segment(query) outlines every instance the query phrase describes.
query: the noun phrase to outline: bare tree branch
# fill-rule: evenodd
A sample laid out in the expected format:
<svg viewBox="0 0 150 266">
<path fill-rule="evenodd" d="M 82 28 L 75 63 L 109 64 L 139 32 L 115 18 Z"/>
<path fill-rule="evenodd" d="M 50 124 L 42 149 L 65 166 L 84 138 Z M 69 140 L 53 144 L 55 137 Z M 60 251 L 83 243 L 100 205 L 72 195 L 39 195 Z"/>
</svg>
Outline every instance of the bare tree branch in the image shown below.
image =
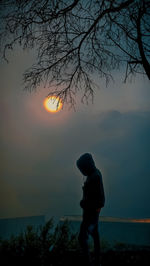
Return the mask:
<svg viewBox="0 0 150 266">
<path fill-rule="evenodd" d="M 150 80 L 150 1 L 144 0 L 126 0 L 122 1 L 118 0 L 91 0 L 87 1 L 81 0 L 43 0 L 39 1 L 35 0 L 1 0 L 0 5 L 0 18 L 1 22 L 0 37 L 0 43 L 1 53 L 6 61 L 7 59 L 7 50 L 12 49 L 18 44 L 25 49 L 31 49 L 35 48 L 37 52 L 37 61 L 24 74 L 25 89 L 34 90 L 42 83 L 50 88 L 50 94 L 56 94 L 60 96 L 64 102 L 74 106 L 76 93 L 82 90 L 82 101 L 88 102 L 88 99 L 93 99 L 94 92 L 97 86 L 94 82 L 95 75 L 105 79 L 107 84 L 113 78 L 112 71 L 121 67 L 125 69 L 125 82 L 128 77 L 137 73 L 144 73 Z"/>
</svg>

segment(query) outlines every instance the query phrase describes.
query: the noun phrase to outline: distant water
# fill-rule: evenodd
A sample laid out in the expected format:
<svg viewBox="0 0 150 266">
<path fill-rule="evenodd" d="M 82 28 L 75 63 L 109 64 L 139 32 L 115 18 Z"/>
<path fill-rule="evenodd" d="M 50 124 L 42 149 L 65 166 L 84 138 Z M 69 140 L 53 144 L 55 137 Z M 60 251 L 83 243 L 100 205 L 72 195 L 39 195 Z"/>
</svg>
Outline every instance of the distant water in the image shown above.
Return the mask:
<svg viewBox="0 0 150 266">
<path fill-rule="evenodd" d="M 119 243 L 122 243 L 131 245 L 148 246 L 150 247 L 150 219 L 127 219 L 107 217 L 100 217 L 99 227 L 101 240 L 108 242 L 112 246 Z M 0 219 L 0 238 L 5 238 L 3 239 L 9 238 L 12 234 L 17 235 L 25 231 L 27 226 L 29 225 L 33 226 L 34 229 L 38 229 L 39 226 L 45 224 L 45 216 L 32 216 L 30 217 L 24 217 L 8 219 Z M 69 222 L 72 232 L 79 232 L 79 230 L 82 218 L 81 216 L 65 216 L 60 218 L 60 223 L 67 219 Z"/>
<path fill-rule="evenodd" d="M 0 238 L 5 239 L 9 239 L 12 235 L 16 236 L 24 232 L 29 225 L 33 227 L 34 230 L 38 229 L 40 225 L 44 225 L 45 223 L 45 216 L 41 215 L 39 216 L 33 216 L 21 217 L 5 219 L 0 219 Z"/>
<path fill-rule="evenodd" d="M 107 241 L 111 246 L 112 246 L 118 243 L 122 243 L 132 245 L 146 246 L 150 246 L 150 220 L 148 219 L 144 219 L 140 220 L 136 219 L 123 219 L 107 217 L 102 217 L 100 218 L 99 227 L 101 240 Z M 81 217 L 79 216 L 65 216 L 60 219 L 60 221 L 63 221 L 67 219 L 69 221 L 70 227 L 73 232 L 79 232 L 79 230 L 81 222 Z"/>
</svg>

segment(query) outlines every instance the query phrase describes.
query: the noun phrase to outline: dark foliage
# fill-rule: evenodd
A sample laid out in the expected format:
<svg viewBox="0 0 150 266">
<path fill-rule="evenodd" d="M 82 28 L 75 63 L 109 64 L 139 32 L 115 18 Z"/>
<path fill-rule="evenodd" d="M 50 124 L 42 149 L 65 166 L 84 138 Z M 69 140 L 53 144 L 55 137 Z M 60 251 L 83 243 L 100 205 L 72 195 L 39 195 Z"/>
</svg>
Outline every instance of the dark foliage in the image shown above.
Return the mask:
<svg viewBox="0 0 150 266">
<path fill-rule="evenodd" d="M 40 228 L 36 231 L 30 226 L 27 227 L 26 231 L 18 236 L 13 236 L 8 240 L 0 240 L 0 251 L 1 265 L 13 265 L 17 266 L 22 265 L 22 266 L 30 264 L 31 265 L 41 266 L 44 265 L 51 265 L 52 262 L 55 266 L 59 261 L 62 261 L 65 253 L 72 248 L 78 245 L 77 240 L 76 234 L 71 234 L 68 222 L 66 220 L 63 224 L 58 224 L 54 229 L 53 225 L 53 219 L 47 222 L 44 226 Z"/>
<path fill-rule="evenodd" d="M 7 240 L 0 240 L 0 260 L 1 266 L 13 266 L 11 265 L 20 266 L 32 265 L 37 266 L 70 266 L 83 265 L 83 259 L 81 251 L 78 242 L 78 233 L 72 233 L 70 225 L 68 221 L 61 223 L 59 223 L 55 228 L 53 224 L 53 219 L 51 219 L 42 227 L 41 227 L 36 231 L 30 226 L 27 227 L 26 231 L 15 237 L 13 236 Z M 108 266 L 114 264 L 117 266 L 139 266 L 137 265 L 147 266 L 149 265 L 150 257 L 150 247 L 141 247 L 129 246 L 122 243 L 118 243 L 113 249 L 104 240 L 101 241 L 102 247 L 102 260 L 103 266 Z M 93 252 L 91 248 L 91 254 L 93 258 L 94 256 Z"/>
</svg>

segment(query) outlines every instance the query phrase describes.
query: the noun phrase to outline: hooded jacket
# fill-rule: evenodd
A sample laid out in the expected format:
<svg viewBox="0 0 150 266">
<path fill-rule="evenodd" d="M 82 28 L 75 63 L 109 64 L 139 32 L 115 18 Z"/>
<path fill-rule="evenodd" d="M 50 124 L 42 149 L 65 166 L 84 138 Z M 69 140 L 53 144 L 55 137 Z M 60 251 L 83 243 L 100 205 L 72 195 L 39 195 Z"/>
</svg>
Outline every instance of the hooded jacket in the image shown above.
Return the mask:
<svg viewBox="0 0 150 266">
<path fill-rule="evenodd" d="M 94 161 L 91 154 L 87 153 L 85 154 L 83 154 L 77 161 L 77 166 L 83 175 L 87 176 L 87 178 L 84 184 L 83 189 L 83 197 L 80 203 L 80 206 L 85 210 L 90 210 L 88 211 L 96 210 L 100 208 L 104 207 L 105 201 L 104 189 L 102 179 L 102 175 L 100 171 L 96 168 Z"/>
</svg>

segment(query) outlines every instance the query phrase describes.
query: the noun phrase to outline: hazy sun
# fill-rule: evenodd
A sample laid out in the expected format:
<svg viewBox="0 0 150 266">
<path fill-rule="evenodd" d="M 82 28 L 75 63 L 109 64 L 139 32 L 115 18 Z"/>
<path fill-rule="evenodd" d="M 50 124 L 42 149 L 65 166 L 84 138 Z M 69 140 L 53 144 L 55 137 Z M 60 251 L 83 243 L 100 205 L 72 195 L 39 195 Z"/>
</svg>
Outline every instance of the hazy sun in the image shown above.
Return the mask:
<svg viewBox="0 0 150 266">
<path fill-rule="evenodd" d="M 63 105 L 62 101 L 61 100 L 58 96 L 49 96 L 51 97 L 46 97 L 44 101 L 44 106 L 47 111 L 50 112 L 54 113 L 60 111 Z"/>
</svg>

